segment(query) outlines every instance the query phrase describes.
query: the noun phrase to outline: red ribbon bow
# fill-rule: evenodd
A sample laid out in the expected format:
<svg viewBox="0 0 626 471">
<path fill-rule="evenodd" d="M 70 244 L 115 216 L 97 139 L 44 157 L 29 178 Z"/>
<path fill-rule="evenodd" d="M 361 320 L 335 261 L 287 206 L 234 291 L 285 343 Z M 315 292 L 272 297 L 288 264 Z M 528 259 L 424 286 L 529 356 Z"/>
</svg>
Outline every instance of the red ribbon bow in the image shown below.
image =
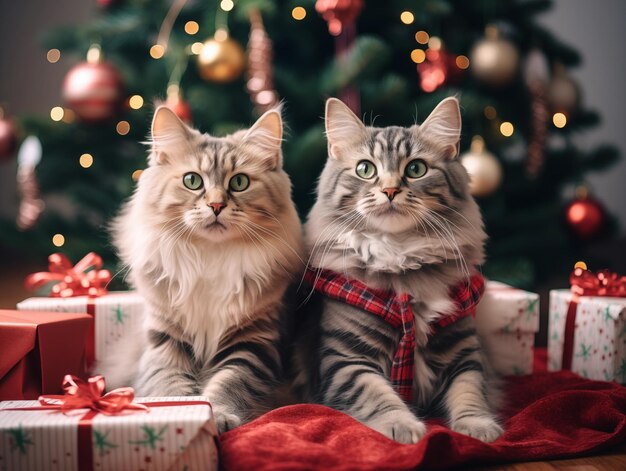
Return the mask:
<svg viewBox="0 0 626 471">
<path fill-rule="evenodd" d="M 621 276 L 607 270 L 602 270 L 595 274 L 591 271 L 580 268 L 576 268 L 570 276 L 571 291 L 576 296 L 596 296 L 619 297 L 626 297 L 626 276 Z"/>
<path fill-rule="evenodd" d="M 105 380 L 103 376 L 99 375 L 89 378 L 86 382 L 75 376 L 69 374 L 64 376 L 63 385 L 64 395 L 43 395 L 39 397 L 39 401 L 42 406 L 58 407 L 64 413 L 80 409 L 89 409 L 107 415 L 118 415 L 122 413 L 133 411 L 149 411 L 148 406 L 133 403 L 134 397 L 134 390 L 130 387 L 126 387 L 115 389 L 104 395 L 105 385 Z"/>
<path fill-rule="evenodd" d="M 107 285 L 111 278 L 111 274 L 108 270 L 102 269 L 102 258 L 94 252 L 90 252 L 81 260 L 73 266 L 67 257 L 59 252 L 49 256 L 49 272 L 39 272 L 29 275 L 25 280 L 24 284 L 27 289 L 34 290 L 49 282 L 58 282 L 52 288 L 50 296 L 55 297 L 92 296 L 97 297 L 108 293 Z"/>
</svg>

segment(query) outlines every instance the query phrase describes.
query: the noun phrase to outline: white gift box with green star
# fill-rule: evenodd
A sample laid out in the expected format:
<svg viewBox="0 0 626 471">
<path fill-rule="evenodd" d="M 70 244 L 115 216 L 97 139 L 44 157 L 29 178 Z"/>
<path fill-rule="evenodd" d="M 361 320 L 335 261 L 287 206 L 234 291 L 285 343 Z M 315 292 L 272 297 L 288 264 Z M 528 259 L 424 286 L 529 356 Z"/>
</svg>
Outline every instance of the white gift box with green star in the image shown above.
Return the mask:
<svg viewBox="0 0 626 471">
<path fill-rule="evenodd" d="M 0 469 L 18 471 L 52 470 L 77 471 L 87 468 L 100 471 L 181 470 L 214 471 L 218 469 L 217 430 L 208 400 L 203 397 L 169 397 L 164 398 L 136 398 L 135 402 L 146 404 L 149 408 L 148 412 L 140 411 L 119 415 L 96 414 L 90 421 L 87 432 L 90 436 L 91 450 L 86 457 L 79 436 L 79 427 L 83 426 L 87 409 L 81 409 L 64 414 L 57 410 L 36 409 L 40 406 L 37 401 L 0 401 Z M 172 402 L 171 406 L 163 406 L 163 402 Z M 158 408 L 149 403 L 161 403 Z M 89 460 L 86 466 L 85 457 Z"/>
<path fill-rule="evenodd" d="M 595 380 L 614 381 L 626 385 L 626 298 L 582 296 L 577 303 L 573 345 L 572 371 L 586 378 Z M 548 371 L 558 371 L 562 369 L 562 360 L 566 318 L 572 295 L 570 290 L 551 290 L 550 295 L 548 352 Z"/>
<path fill-rule="evenodd" d="M 535 334 L 539 329 L 539 298 L 538 294 L 526 291 L 495 281 L 488 281 L 484 295 L 477 308 L 476 318 L 477 328 L 491 364 L 497 373 L 503 375 L 520 375 L 531 374 L 533 369 L 534 343 Z"/>
<path fill-rule="evenodd" d="M 120 339 L 128 332 L 135 331 L 134 327 L 140 325 L 143 317 L 144 301 L 138 293 L 131 291 L 125 292 L 111 292 L 103 296 L 92 298 L 85 296 L 69 297 L 65 298 L 57 297 L 31 297 L 17 304 L 17 310 L 60 312 L 76 312 L 93 314 L 95 327 L 95 359 L 99 360 L 107 357 L 115 348 Z"/>
</svg>

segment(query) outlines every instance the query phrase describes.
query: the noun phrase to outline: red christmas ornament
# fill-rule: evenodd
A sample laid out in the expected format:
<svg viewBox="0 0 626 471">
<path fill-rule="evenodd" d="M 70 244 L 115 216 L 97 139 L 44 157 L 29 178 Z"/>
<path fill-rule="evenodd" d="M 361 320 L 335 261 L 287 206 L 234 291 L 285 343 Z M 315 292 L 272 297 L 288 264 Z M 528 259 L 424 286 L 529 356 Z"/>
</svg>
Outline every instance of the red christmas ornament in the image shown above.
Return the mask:
<svg viewBox="0 0 626 471">
<path fill-rule="evenodd" d="M 112 119 L 118 111 L 123 99 L 123 84 L 119 72 L 115 66 L 101 60 L 99 48 L 93 48 L 88 52 L 87 61 L 74 66 L 68 73 L 63 83 L 63 97 L 67 104 L 81 120 L 88 122 L 99 122 Z"/>
<path fill-rule="evenodd" d="M 606 213 L 603 207 L 598 201 L 586 194 L 586 191 L 582 191 L 581 194 L 575 200 L 568 204 L 566 211 L 566 221 L 568 226 L 576 235 L 582 239 L 590 239 L 599 233 L 605 224 L 606 217 Z"/>
<path fill-rule="evenodd" d="M 0 110 L 0 161 L 7 159 L 12 155 L 17 143 L 17 135 L 15 126 L 11 120 L 7 119 L 2 116 L 2 110 Z"/>
<path fill-rule="evenodd" d="M 317 0 L 315 6 L 316 11 L 327 21 L 330 34 L 334 36 L 340 35 L 346 25 L 353 24 L 363 8 L 363 0 Z"/>
<path fill-rule="evenodd" d="M 458 79 L 462 72 L 456 65 L 455 56 L 443 49 L 433 49 L 431 48 L 426 51 L 426 57 L 424 61 L 417 64 L 417 70 L 420 76 L 420 86 L 424 92 L 430 93 L 436 90 L 447 82 Z"/>
<path fill-rule="evenodd" d="M 184 100 L 182 94 L 176 85 L 175 90 L 169 91 L 167 99 L 165 105 L 171 109 L 180 119 L 186 123 L 191 123 L 192 119 L 192 115 L 190 106 L 187 101 Z"/>
</svg>

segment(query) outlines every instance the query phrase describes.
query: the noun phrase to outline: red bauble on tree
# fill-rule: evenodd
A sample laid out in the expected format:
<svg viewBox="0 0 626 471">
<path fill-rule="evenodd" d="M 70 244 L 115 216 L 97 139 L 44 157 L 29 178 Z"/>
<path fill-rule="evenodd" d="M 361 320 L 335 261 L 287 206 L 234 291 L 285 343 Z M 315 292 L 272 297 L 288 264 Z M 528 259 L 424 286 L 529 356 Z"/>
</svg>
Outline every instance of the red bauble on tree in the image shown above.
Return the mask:
<svg viewBox="0 0 626 471">
<path fill-rule="evenodd" d="M 353 24 L 363 8 L 363 0 L 316 0 L 315 10 L 327 21 L 330 34 L 337 36 L 341 34 L 345 25 Z"/>
<path fill-rule="evenodd" d="M 111 119 L 118 113 L 123 97 L 123 83 L 119 72 L 115 66 L 102 60 L 99 47 L 93 47 L 88 51 L 87 60 L 75 66 L 68 72 L 63 85 L 63 97 L 67 104 L 81 120 L 88 122 L 99 122 Z"/>
<path fill-rule="evenodd" d="M 429 48 L 425 54 L 425 60 L 417 64 L 417 68 L 420 78 L 420 86 L 422 90 L 429 93 L 434 91 L 446 83 L 457 80 L 463 71 L 455 65 L 455 56 L 451 54 L 441 47 L 437 49 Z"/>
<path fill-rule="evenodd" d="M 2 109 L 0 109 L 0 161 L 8 159 L 14 152 L 17 141 L 17 136 L 16 129 L 12 121 L 4 117 Z"/>
<path fill-rule="evenodd" d="M 590 196 L 585 188 L 577 189 L 577 198 L 568 204 L 566 211 L 566 221 L 568 226 L 572 232 L 582 239 L 589 239 L 599 234 L 605 225 L 606 219 L 606 213 L 602 205 L 596 200 Z"/>
<path fill-rule="evenodd" d="M 171 109 L 181 120 L 188 124 L 192 122 L 192 114 L 191 109 L 189 104 L 183 97 L 182 93 L 177 85 L 170 85 L 168 88 L 167 98 L 165 105 Z"/>
</svg>

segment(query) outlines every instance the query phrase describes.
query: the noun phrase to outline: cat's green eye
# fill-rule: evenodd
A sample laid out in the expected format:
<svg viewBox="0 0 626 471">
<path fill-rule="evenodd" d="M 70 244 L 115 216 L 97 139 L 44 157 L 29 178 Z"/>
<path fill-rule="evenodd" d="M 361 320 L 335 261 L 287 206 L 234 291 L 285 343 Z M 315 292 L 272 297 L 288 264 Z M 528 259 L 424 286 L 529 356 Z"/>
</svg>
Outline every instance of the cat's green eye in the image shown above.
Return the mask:
<svg viewBox="0 0 626 471">
<path fill-rule="evenodd" d="M 194 172 L 189 172 L 183 175 L 183 183 L 185 187 L 191 190 L 197 190 L 203 187 L 203 182 L 202 177 L 198 173 Z"/>
<path fill-rule="evenodd" d="M 229 182 L 229 189 L 236 192 L 240 192 L 245 190 L 249 187 L 250 183 L 249 177 L 246 175 L 241 173 L 236 175 L 231 178 Z"/>
<path fill-rule="evenodd" d="M 428 168 L 426 164 L 423 160 L 419 159 L 415 159 L 408 163 L 405 169 L 405 175 L 410 178 L 419 178 L 423 177 L 426 173 Z"/>
<path fill-rule="evenodd" d="M 371 161 L 363 160 L 357 163 L 356 172 L 358 176 L 365 179 L 369 179 L 373 178 L 376 174 L 376 167 Z"/>
</svg>

